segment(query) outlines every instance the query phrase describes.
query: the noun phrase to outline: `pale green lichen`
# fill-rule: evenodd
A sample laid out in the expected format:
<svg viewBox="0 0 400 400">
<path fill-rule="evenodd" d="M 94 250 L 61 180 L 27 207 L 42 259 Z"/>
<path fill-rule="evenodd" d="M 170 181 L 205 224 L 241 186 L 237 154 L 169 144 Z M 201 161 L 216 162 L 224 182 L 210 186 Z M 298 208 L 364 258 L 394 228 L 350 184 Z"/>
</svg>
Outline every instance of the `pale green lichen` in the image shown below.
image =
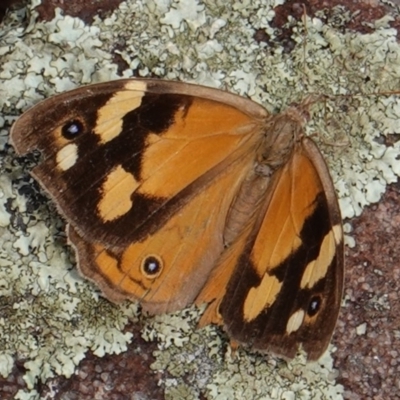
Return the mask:
<svg viewBox="0 0 400 400">
<path fill-rule="evenodd" d="M 359 215 L 364 206 L 379 200 L 387 184 L 395 181 L 400 173 L 400 166 L 396 158 L 399 153 L 399 141 L 388 147 L 377 138 L 396 132 L 400 109 L 399 97 L 375 95 L 378 91 L 400 88 L 400 47 L 387 16 L 371 25 L 373 32 L 365 34 L 347 31 L 342 26 L 353 16 L 339 8 L 331 10 L 327 22 L 323 11 L 318 17 L 301 22 L 289 19 L 294 49 L 286 53 L 277 39 L 277 30 L 269 25 L 274 16 L 273 7 L 284 2 L 242 1 L 227 3 L 223 1 L 169 0 L 126 1 L 106 20 L 97 19 L 90 28 L 78 20 L 58 13 L 51 22 L 38 22 L 31 4 L 28 26 L 23 27 L 24 10 L 9 14 L 0 33 L 0 53 L 2 60 L 0 71 L 0 147 L 4 151 L 10 124 L 18 114 L 43 98 L 86 83 L 120 78 L 110 50 L 116 48 L 127 66 L 122 75 L 129 78 L 136 71 L 142 76 L 152 75 L 224 88 L 250 97 L 275 112 L 282 110 L 292 102 L 304 100 L 306 92 L 331 96 L 312 105 L 313 116 L 307 127 L 307 133 L 319 132 L 316 138 L 327 157 L 339 196 L 344 218 Z M 63 225 L 55 211 L 35 201 L 35 188 L 26 196 L 17 191 L 32 185 L 23 169 L 13 161 L 14 154 L 9 150 L 1 161 L 0 188 L 0 300 L 2 304 L 0 319 L 0 374 L 9 375 L 16 354 L 25 359 L 27 390 L 18 392 L 18 399 L 35 399 L 38 395 L 33 388 L 38 379 L 43 381 L 57 374 L 70 376 L 89 348 L 99 356 L 124 350 L 132 335 L 121 332 L 129 319 L 138 319 L 136 305 L 114 306 L 99 297 L 93 287 L 78 277 L 65 244 Z M 195 329 L 198 312 L 195 308 L 173 315 L 147 319 L 142 334 L 147 340 L 158 340 L 157 360 L 151 367 L 156 370 L 167 370 L 171 376 L 164 380 L 166 398 L 199 398 L 201 393 L 210 399 L 240 398 L 259 399 L 341 399 L 342 387 L 336 383 L 329 353 L 317 364 L 305 365 L 302 356 L 287 364 L 240 349 L 235 356 L 231 355 L 225 337 L 217 328 Z M 262 29 L 268 34 L 273 47 L 254 41 L 255 29 Z"/>
<path fill-rule="evenodd" d="M 306 364 L 304 356 L 299 356 L 289 364 L 281 361 L 242 349 L 232 352 L 227 341 L 221 338 L 220 331 L 214 327 L 208 327 L 200 331 L 194 330 L 197 319 L 197 314 L 192 311 L 187 310 L 169 317 L 167 316 L 149 320 L 144 330 L 143 337 L 158 340 L 159 348 L 154 354 L 158 360 L 151 365 L 155 371 L 167 371 L 170 377 L 163 380 L 167 398 L 185 398 L 181 393 L 189 393 L 197 399 L 202 394 L 211 399 L 283 399 L 290 395 L 294 398 L 317 399 L 342 399 L 343 388 L 335 383 L 335 377 L 331 356 L 327 352 L 318 363 Z M 178 338 L 177 344 L 173 342 Z"/>
</svg>

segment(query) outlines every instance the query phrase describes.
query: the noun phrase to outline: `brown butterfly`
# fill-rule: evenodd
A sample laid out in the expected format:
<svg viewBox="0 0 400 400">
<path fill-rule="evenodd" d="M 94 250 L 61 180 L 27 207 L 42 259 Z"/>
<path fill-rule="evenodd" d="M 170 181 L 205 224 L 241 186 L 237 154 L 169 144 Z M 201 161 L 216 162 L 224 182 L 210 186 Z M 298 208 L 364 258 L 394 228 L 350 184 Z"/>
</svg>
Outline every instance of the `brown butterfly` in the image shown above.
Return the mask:
<svg viewBox="0 0 400 400">
<path fill-rule="evenodd" d="M 271 115 L 261 106 L 247 99 L 221 91 L 194 85 L 156 80 L 130 80 L 108 82 L 84 87 L 44 100 L 21 116 L 12 128 L 11 141 L 19 155 L 38 149 L 42 154 L 41 162 L 33 170 L 33 175 L 54 200 L 68 223 L 68 237 L 76 251 L 80 273 L 97 283 L 107 298 L 114 302 L 130 299 L 137 300 L 151 313 L 171 312 L 195 303 L 208 305 L 199 325 L 216 323 L 224 326 L 232 340 L 259 350 L 268 350 L 282 357 L 292 358 L 301 346 L 312 361 L 318 359 L 327 348 L 339 313 L 343 281 L 343 238 L 340 213 L 334 188 L 323 157 L 314 142 L 303 133 L 307 107 L 292 107 L 279 115 Z"/>
</svg>

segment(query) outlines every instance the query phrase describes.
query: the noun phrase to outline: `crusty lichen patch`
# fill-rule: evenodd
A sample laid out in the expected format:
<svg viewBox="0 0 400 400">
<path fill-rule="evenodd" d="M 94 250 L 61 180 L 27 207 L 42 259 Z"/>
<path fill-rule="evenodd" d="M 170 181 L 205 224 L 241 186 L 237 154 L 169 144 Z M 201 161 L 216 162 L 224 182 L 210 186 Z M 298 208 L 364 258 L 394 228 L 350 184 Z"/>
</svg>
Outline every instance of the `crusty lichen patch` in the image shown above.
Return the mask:
<svg viewBox="0 0 400 400">
<path fill-rule="evenodd" d="M 142 334 L 145 339 L 158 339 L 160 349 L 154 353 L 158 360 L 151 367 L 157 371 L 167 371 L 169 377 L 163 381 L 167 399 L 188 398 L 199 399 L 202 394 L 211 399 L 293 399 L 297 398 L 322 399 L 342 399 L 343 388 L 335 383 L 335 376 L 331 356 L 327 352 L 318 363 L 306 364 L 305 358 L 300 355 L 289 364 L 279 360 L 242 349 L 232 352 L 226 339 L 217 328 L 209 327 L 199 331 L 195 329 L 198 313 L 191 309 L 175 315 L 161 316 L 148 320 Z"/>
<path fill-rule="evenodd" d="M 396 122 L 400 115 L 400 103 L 397 96 L 365 95 L 400 88 L 400 48 L 396 40 L 396 31 L 389 27 L 390 18 L 385 17 L 374 25 L 371 33 L 361 34 L 344 30 L 347 14 L 340 10 L 325 24 L 318 17 L 301 22 L 289 20 L 287 24 L 293 27 L 292 41 L 297 45 L 287 53 L 276 39 L 276 29 L 270 26 L 274 15 L 273 7 L 284 2 L 240 1 L 227 3 L 223 1 L 169 0 L 126 1 L 105 21 L 97 19 L 90 28 L 77 19 L 58 13 L 51 22 L 38 22 L 34 11 L 35 1 L 29 7 L 28 25 L 24 26 L 25 10 L 10 14 L 2 26 L 0 34 L 0 130 L 0 145 L 3 152 L 0 175 L 0 372 L 4 377 L 10 373 L 15 359 L 25 360 L 27 390 L 19 392 L 17 398 L 35 398 L 35 384 L 57 374 L 70 376 L 89 348 L 99 355 L 124 351 L 132 335 L 121 332 L 129 319 L 138 319 L 136 305 L 115 306 L 100 298 L 94 288 L 77 276 L 62 232 L 64 226 L 53 207 L 37 201 L 38 189 L 6 143 L 9 128 L 14 118 L 41 99 L 86 83 L 119 78 L 110 50 L 116 48 L 128 67 L 123 72 L 123 77 L 152 75 L 228 89 L 263 103 L 271 112 L 278 112 L 294 101 L 300 102 L 307 92 L 328 95 L 330 99 L 318 101 L 311 109 L 313 116 L 307 128 L 308 133 L 319 133 L 315 138 L 326 155 L 339 196 L 344 218 L 359 215 L 365 206 L 379 200 L 387 184 L 395 181 L 400 173 L 398 160 L 399 142 L 387 147 L 383 138 L 397 131 Z M 167 370 L 170 377 L 164 381 L 167 398 L 199 398 L 201 392 L 209 399 L 256 398 L 290 399 L 295 398 L 341 398 L 342 388 L 334 383 L 334 374 L 329 354 L 317 364 L 305 366 L 301 356 L 289 365 L 241 349 L 231 358 L 224 336 L 213 326 L 200 331 L 195 330 L 198 313 L 195 308 L 172 316 L 161 316 L 147 320 L 142 336 L 160 342 L 154 370 Z M 273 47 L 254 41 L 256 29 L 264 30 L 275 43 Z"/>
</svg>

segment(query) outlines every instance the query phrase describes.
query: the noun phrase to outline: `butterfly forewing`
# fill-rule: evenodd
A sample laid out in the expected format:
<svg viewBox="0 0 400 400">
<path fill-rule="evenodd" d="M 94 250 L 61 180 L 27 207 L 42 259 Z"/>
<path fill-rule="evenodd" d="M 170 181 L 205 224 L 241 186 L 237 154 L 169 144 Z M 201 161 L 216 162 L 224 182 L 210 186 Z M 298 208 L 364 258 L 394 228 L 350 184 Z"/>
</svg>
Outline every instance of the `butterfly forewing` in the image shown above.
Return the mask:
<svg viewBox="0 0 400 400">
<path fill-rule="evenodd" d="M 254 117 L 230 105 L 205 98 L 194 97 L 187 88 L 187 94 L 173 93 L 182 87 L 194 88 L 190 85 L 162 84 L 152 81 L 129 80 L 91 86 L 87 89 L 80 89 L 45 100 L 23 115 L 13 127 L 11 139 L 18 152 L 22 154 L 37 149 L 42 152 L 42 160 L 33 171 L 34 175 L 57 202 L 62 212 L 81 236 L 88 240 L 95 240 L 117 246 L 126 245 L 135 240 L 141 240 L 148 234 L 154 232 L 195 193 L 208 184 L 218 168 L 222 168 L 253 149 L 259 135 Z M 221 93 L 210 89 L 209 98 L 214 92 Z M 254 104 L 254 109 L 263 109 Z"/>
</svg>

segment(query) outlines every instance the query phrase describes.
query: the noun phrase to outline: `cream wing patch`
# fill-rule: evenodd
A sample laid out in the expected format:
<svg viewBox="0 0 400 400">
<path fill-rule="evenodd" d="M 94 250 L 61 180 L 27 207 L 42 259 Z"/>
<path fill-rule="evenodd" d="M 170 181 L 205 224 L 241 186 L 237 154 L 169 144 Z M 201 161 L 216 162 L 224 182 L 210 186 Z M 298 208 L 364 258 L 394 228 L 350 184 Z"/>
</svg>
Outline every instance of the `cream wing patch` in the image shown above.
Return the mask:
<svg viewBox="0 0 400 400">
<path fill-rule="evenodd" d="M 312 288 L 315 284 L 326 276 L 328 269 L 332 262 L 336 254 L 336 247 L 339 242 L 340 244 L 341 236 L 341 230 L 340 226 L 334 226 L 328 233 L 324 238 L 321 244 L 320 251 L 318 257 L 314 260 L 308 264 L 303 274 L 302 279 L 300 285 L 301 288 Z"/>
<path fill-rule="evenodd" d="M 66 171 L 75 165 L 76 162 L 78 158 L 78 149 L 77 145 L 70 143 L 72 144 L 65 145 L 62 149 L 57 152 L 56 159 L 57 165 L 62 171 Z"/>
<path fill-rule="evenodd" d="M 257 287 L 252 287 L 249 291 L 244 304 L 243 309 L 243 313 L 245 321 L 251 321 L 255 319 L 264 309 L 273 304 L 282 287 L 282 284 L 276 277 L 265 274 L 259 286 Z"/>
<path fill-rule="evenodd" d="M 103 221 L 110 221 L 118 218 L 124 215 L 131 209 L 133 204 L 131 197 L 139 186 L 139 182 L 137 182 L 133 175 L 126 171 L 125 171 L 123 167 L 119 165 L 112 170 L 108 176 L 102 187 L 101 196 L 98 206 L 98 212 Z"/>
<path fill-rule="evenodd" d="M 122 116 L 140 107 L 144 94 L 145 96 L 146 84 L 143 82 L 137 82 L 136 84 L 130 83 L 125 85 L 126 90 L 122 90 L 115 93 L 104 106 L 100 108 L 98 112 L 96 128 L 94 130 L 95 134 L 98 135 L 102 144 L 107 143 L 119 135 L 122 130 L 123 121 Z"/>
<path fill-rule="evenodd" d="M 305 314 L 304 310 L 300 309 L 299 310 L 293 313 L 289 319 L 286 326 L 286 334 L 290 334 L 297 331 L 301 326 L 304 320 Z"/>
</svg>

